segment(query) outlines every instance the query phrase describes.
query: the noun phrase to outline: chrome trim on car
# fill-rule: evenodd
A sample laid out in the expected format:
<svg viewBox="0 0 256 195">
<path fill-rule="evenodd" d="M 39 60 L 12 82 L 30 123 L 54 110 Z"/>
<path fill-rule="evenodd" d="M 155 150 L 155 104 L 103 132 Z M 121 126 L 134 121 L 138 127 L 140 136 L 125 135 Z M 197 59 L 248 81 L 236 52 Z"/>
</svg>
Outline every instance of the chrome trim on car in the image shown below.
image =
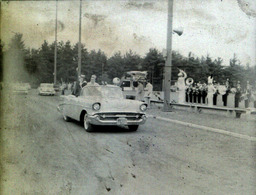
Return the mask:
<svg viewBox="0 0 256 195">
<path fill-rule="evenodd" d="M 125 125 L 138 125 L 143 124 L 145 123 L 147 118 L 145 114 L 141 114 L 131 113 L 134 115 L 128 115 L 122 114 L 122 116 L 121 117 L 117 117 L 121 115 L 120 114 L 106 113 L 100 113 L 93 115 L 89 115 L 88 117 L 91 124 L 96 125 L 118 125 L 118 119 L 123 118 L 127 120 L 127 124 Z M 138 117 L 137 119 L 137 115 L 140 115 L 139 119 Z M 131 114 L 130 112 L 129 114 Z M 104 114 L 104 118 L 103 116 Z"/>
</svg>

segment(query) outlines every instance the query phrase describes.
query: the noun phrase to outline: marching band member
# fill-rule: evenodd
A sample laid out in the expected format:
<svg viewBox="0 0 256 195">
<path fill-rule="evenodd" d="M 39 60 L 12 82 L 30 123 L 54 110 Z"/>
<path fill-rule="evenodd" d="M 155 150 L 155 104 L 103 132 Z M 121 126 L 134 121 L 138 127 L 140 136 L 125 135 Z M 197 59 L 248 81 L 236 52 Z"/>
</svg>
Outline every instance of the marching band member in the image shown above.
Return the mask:
<svg viewBox="0 0 256 195">
<path fill-rule="evenodd" d="M 227 99 L 229 92 L 229 79 L 227 79 L 225 84 L 226 90 L 226 92 L 223 96 L 222 94 L 223 106 L 227 106 Z"/>
<path fill-rule="evenodd" d="M 186 91 L 185 93 L 186 89 L 185 80 L 187 77 L 187 76 L 186 72 L 180 69 L 177 69 L 181 72 L 178 73 L 178 83 L 177 81 L 178 85 L 179 92 L 178 97 L 179 95 L 178 100 L 178 102 L 181 103 L 185 103 L 185 95 Z"/>
<path fill-rule="evenodd" d="M 215 86 L 214 88 L 212 81 L 213 83 L 213 77 L 212 75 L 208 77 L 208 95 L 207 93 L 208 106 L 213 106 L 213 95 L 216 91 Z"/>
<path fill-rule="evenodd" d="M 197 99 L 198 93 L 197 85 L 195 82 L 193 85 L 193 103 L 197 103 Z"/>
<path fill-rule="evenodd" d="M 235 92 L 235 108 L 239 107 L 239 103 L 241 98 L 242 91 L 240 83 L 240 81 L 238 81 L 237 84 Z"/>
<path fill-rule="evenodd" d="M 198 91 L 198 103 L 201 104 L 202 94 L 202 83 L 201 85 L 200 80 L 198 84 L 197 83 Z"/>
<path fill-rule="evenodd" d="M 208 84 L 212 84 L 213 82 L 213 74 L 211 74 L 208 78 Z"/>
<path fill-rule="evenodd" d="M 192 89 L 193 79 L 192 78 L 188 78 L 187 80 L 186 78 L 186 87 L 185 91 L 186 95 L 186 100 L 188 103 L 192 103 L 193 102 L 192 98 L 193 100 L 193 87 Z"/>
<path fill-rule="evenodd" d="M 207 91 L 207 86 L 205 82 L 202 86 L 202 103 L 205 104 L 206 103 Z"/>
<path fill-rule="evenodd" d="M 252 93 L 251 88 L 251 86 L 249 82 L 250 81 L 247 81 L 247 85 L 245 91 L 245 108 L 248 108 L 249 106 L 250 101 L 251 97 L 251 91 Z"/>
<path fill-rule="evenodd" d="M 189 86 L 186 86 L 186 91 L 185 89 L 186 95 L 185 94 L 186 98 L 185 96 L 186 100 L 187 104 L 189 101 Z"/>
<path fill-rule="evenodd" d="M 188 89 L 189 93 L 189 102 L 192 103 L 193 103 L 193 89 L 192 85 L 193 84 L 189 85 L 189 91 Z"/>
<path fill-rule="evenodd" d="M 219 93 L 218 88 L 218 83 L 217 85 L 216 81 L 214 81 L 214 86 L 216 90 L 216 91 L 213 95 L 213 105 L 217 105 L 217 98 Z"/>
</svg>

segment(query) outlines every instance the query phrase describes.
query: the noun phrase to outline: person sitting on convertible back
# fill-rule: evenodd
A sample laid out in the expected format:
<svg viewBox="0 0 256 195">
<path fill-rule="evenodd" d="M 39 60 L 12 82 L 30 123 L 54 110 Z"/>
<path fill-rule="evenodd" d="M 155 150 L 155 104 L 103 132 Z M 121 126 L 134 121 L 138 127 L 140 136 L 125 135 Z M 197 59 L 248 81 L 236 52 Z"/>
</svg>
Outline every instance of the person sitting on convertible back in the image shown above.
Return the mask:
<svg viewBox="0 0 256 195">
<path fill-rule="evenodd" d="M 86 86 L 99 86 L 98 82 L 97 84 L 96 81 L 96 75 L 92 75 L 91 78 L 90 82 L 86 84 L 88 85 Z"/>
</svg>

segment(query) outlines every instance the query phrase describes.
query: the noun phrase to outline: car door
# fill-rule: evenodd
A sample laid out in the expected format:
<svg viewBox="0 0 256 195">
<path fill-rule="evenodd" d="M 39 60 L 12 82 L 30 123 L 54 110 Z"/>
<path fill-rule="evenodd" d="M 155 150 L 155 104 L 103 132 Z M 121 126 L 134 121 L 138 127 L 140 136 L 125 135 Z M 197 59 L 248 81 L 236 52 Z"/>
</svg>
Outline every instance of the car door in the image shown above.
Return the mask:
<svg viewBox="0 0 256 195">
<path fill-rule="evenodd" d="M 71 111 L 72 109 L 72 115 L 74 119 L 79 120 L 80 120 L 80 115 L 82 111 L 83 107 L 82 105 L 83 105 L 82 99 L 79 95 L 77 98 L 76 96 L 73 100 L 72 98 L 72 103 L 71 107 L 72 105 Z"/>
<path fill-rule="evenodd" d="M 84 87 L 81 92 L 80 96 L 79 96 L 75 99 L 73 101 L 72 108 L 72 112 L 74 119 L 79 120 L 80 120 L 80 115 L 82 111 L 88 107 L 88 87 Z"/>
<path fill-rule="evenodd" d="M 83 109 L 84 103 L 84 95 L 82 95 L 86 93 L 86 88 L 84 88 L 81 92 L 80 96 L 76 97 L 77 96 L 69 96 L 70 98 L 68 100 L 69 107 L 70 117 L 76 120 L 80 120 L 80 115 Z"/>
<path fill-rule="evenodd" d="M 71 95 L 67 96 L 65 96 L 64 99 L 63 110 L 63 114 L 71 118 L 74 118 L 73 109 L 74 102 L 74 98 L 76 98 L 75 96 Z"/>
</svg>

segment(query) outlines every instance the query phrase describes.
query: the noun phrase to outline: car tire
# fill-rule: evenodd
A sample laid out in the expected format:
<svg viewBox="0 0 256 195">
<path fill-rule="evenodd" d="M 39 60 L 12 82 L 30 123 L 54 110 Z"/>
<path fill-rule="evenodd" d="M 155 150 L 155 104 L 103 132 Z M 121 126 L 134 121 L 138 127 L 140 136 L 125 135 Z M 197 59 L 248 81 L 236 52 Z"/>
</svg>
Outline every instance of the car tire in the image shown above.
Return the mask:
<svg viewBox="0 0 256 195">
<path fill-rule="evenodd" d="M 63 114 L 63 119 L 67 122 L 68 122 L 72 119 L 71 118 Z"/>
<path fill-rule="evenodd" d="M 88 122 L 88 114 L 84 114 L 83 122 L 84 128 L 87 132 L 92 132 L 93 130 L 93 125 Z"/>
<path fill-rule="evenodd" d="M 133 131 L 137 131 L 137 130 L 139 126 L 140 125 L 130 125 L 128 126 L 129 130 Z"/>
</svg>

